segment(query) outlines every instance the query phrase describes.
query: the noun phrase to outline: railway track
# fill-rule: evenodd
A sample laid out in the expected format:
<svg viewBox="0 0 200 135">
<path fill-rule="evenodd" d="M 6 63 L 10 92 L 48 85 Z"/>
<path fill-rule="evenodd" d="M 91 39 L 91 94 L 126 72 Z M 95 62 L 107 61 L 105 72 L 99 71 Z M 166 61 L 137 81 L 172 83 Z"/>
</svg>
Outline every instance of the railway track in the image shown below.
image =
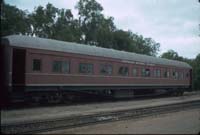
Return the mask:
<svg viewBox="0 0 200 135">
<path fill-rule="evenodd" d="M 200 100 L 194 100 L 196 101 L 192 101 L 179 103 L 164 105 L 151 107 L 132 109 L 130 109 L 118 111 L 98 113 L 90 115 L 76 116 L 62 118 L 56 119 L 52 119 L 40 121 L 21 122 L 9 124 L 1 124 L 1 132 L 7 134 L 23 134 L 27 133 L 31 134 L 32 133 L 38 133 L 60 129 L 72 128 L 74 127 L 83 126 L 87 125 L 113 121 L 129 119 L 134 119 L 144 117 L 161 114 L 173 112 L 190 109 L 200 108 Z"/>
</svg>

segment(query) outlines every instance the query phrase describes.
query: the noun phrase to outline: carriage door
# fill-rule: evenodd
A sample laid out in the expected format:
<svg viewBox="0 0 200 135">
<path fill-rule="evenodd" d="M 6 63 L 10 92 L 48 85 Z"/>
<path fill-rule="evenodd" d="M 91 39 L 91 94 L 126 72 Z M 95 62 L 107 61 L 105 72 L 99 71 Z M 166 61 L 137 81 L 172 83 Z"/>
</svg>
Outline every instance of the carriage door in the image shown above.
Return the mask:
<svg viewBox="0 0 200 135">
<path fill-rule="evenodd" d="M 26 53 L 25 49 L 15 49 L 14 47 L 13 52 L 12 67 L 12 80 L 13 90 L 16 91 L 23 91 L 23 89 L 25 82 L 25 57 Z"/>
</svg>

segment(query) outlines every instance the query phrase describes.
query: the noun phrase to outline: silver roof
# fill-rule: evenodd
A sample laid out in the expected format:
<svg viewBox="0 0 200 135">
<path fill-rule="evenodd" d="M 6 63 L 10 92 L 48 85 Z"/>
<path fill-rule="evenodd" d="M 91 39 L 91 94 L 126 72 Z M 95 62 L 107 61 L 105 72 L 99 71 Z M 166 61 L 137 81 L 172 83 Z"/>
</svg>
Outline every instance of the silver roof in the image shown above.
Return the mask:
<svg viewBox="0 0 200 135">
<path fill-rule="evenodd" d="M 173 60 L 163 59 L 165 58 L 160 58 L 144 55 L 133 53 L 111 49 L 104 48 L 93 46 L 80 44 L 76 43 L 60 41 L 56 40 L 48 39 L 43 38 L 26 36 L 18 35 L 12 35 L 8 36 L 2 38 L 6 40 L 7 40 L 10 46 L 23 47 L 31 48 L 49 50 L 53 51 L 66 52 L 75 53 L 89 55 L 94 56 L 98 56 L 112 58 L 120 59 L 129 62 L 141 62 L 147 64 L 156 64 L 172 66 L 188 68 L 192 68 L 191 67 L 188 63 Z M 2 42 L 4 41 L 3 39 Z"/>
</svg>

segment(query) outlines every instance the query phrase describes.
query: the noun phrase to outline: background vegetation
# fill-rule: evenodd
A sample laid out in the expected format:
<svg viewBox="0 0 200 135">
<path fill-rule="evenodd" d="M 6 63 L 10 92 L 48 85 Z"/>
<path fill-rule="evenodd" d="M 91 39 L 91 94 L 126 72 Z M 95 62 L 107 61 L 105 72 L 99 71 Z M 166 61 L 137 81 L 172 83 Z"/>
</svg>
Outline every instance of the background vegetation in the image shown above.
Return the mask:
<svg viewBox="0 0 200 135">
<path fill-rule="evenodd" d="M 34 11 L 30 13 L 26 10 L 24 11 L 8 4 L 1 2 L 1 37 L 6 35 L 17 34 L 35 36 L 73 42 L 81 43 L 90 45 L 94 45 L 106 48 L 110 48 L 143 54 L 153 56 L 157 56 L 160 46 L 160 44 L 155 41 L 151 38 L 147 38 L 132 32 L 133 31 L 126 31 L 119 29 L 115 26 L 113 17 L 107 17 L 102 13 L 103 7 L 99 3 L 94 0 L 79 0 L 75 7 L 78 11 L 78 16 L 79 17 L 75 18 L 70 9 L 59 9 L 48 3 L 45 8 L 41 6 L 35 7 Z M 172 50 L 169 50 L 161 55 L 160 57 L 170 59 L 182 61 L 189 63 L 193 68 L 193 83 L 194 89 L 200 89 L 200 55 L 199 53 L 195 59 L 190 59 L 184 58 L 178 55 L 178 53 Z"/>
</svg>

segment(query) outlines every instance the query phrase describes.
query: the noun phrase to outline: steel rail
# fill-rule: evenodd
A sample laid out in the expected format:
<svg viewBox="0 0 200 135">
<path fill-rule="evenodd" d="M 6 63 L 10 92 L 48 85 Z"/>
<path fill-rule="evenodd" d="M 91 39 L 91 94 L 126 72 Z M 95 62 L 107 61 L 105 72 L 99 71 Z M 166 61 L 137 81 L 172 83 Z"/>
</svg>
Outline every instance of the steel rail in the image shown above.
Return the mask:
<svg viewBox="0 0 200 135">
<path fill-rule="evenodd" d="M 21 122 L 9 124 L 1 124 L 1 133 L 10 134 L 16 134 L 21 133 L 19 134 L 32 133 L 39 133 L 47 131 L 51 131 L 54 130 L 71 128 L 75 127 L 88 125 L 107 122 L 122 120 L 129 119 L 134 119 L 139 118 L 156 115 L 167 113 L 175 112 L 183 110 L 200 108 L 200 100 L 195 100 L 197 101 L 192 101 L 179 103 L 163 105 L 150 107 L 123 110 L 110 112 L 103 112 L 95 114 L 90 115 L 74 116 L 56 119 L 43 120 L 39 121 Z"/>
</svg>

